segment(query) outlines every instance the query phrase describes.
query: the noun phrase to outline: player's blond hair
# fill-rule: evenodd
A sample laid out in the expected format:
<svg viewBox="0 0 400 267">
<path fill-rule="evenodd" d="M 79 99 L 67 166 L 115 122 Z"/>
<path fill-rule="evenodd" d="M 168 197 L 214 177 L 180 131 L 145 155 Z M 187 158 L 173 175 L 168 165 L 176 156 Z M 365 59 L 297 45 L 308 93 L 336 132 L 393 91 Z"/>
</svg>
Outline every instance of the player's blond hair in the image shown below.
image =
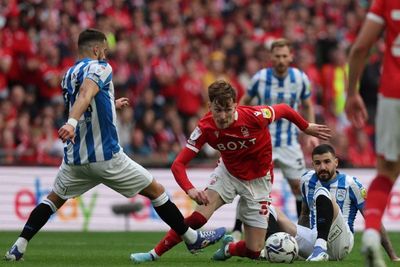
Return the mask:
<svg viewBox="0 0 400 267">
<path fill-rule="evenodd" d="M 274 49 L 274 48 L 279 47 L 288 47 L 290 51 L 291 49 L 292 51 L 292 46 L 291 42 L 287 39 L 283 38 L 281 38 L 274 40 L 271 44 L 270 49 L 271 53 Z"/>
<path fill-rule="evenodd" d="M 224 107 L 228 106 L 231 102 L 236 103 L 236 91 L 231 85 L 231 84 L 223 80 L 218 80 L 209 85 L 208 89 L 208 93 L 209 99 L 211 103 L 215 102 L 217 104 Z"/>
</svg>

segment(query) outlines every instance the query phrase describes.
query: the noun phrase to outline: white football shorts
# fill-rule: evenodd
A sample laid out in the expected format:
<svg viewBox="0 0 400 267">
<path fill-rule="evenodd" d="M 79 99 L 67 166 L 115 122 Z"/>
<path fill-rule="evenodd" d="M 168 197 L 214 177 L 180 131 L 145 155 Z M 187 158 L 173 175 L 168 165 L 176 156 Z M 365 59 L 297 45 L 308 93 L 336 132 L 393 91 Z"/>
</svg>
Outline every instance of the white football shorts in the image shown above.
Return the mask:
<svg viewBox="0 0 400 267">
<path fill-rule="evenodd" d="M 281 169 L 283 176 L 287 179 L 299 179 L 306 171 L 304 156 L 303 152 L 298 142 L 296 145 L 283 147 L 274 147 L 272 155 L 275 167 L 276 165 Z"/>
<path fill-rule="evenodd" d="M 343 260 L 351 251 L 353 247 L 354 243 L 354 237 L 340 210 L 336 218 L 332 223 L 328 237 L 327 244 L 327 251 L 330 260 Z M 317 228 L 312 229 L 297 224 L 297 234 L 295 238 L 298 244 L 299 250 L 299 255 L 306 259 L 312 253 L 314 245 L 316 241 L 317 237 Z"/>
<path fill-rule="evenodd" d="M 382 155 L 386 160 L 391 161 L 398 161 L 400 154 L 400 125 L 399 121 L 400 115 L 400 99 L 389 98 L 379 95 L 378 100 L 378 105 L 376 119 L 376 150 L 377 154 Z"/>
<path fill-rule="evenodd" d="M 152 175 L 144 168 L 128 157 L 125 153 L 121 151 L 113 155 L 112 159 L 105 161 L 92 163 L 81 165 L 68 165 L 63 161 L 60 167 L 53 186 L 53 191 L 63 199 L 68 199 L 79 196 L 101 183 L 107 186 L 126 197 L 132 197 L 137 194 L 145 188 L 150 185 L 153 179 Z"/>
<path fill-rule="evenodd" d="M 238 207 L 238 218 L 247 225 L 258 228 L 267 229 L 268 225 L 268 216 L 269 212 L 268 207 L 271 200 L 270 195 L 272 186 L 270 173 L 263 177 L 248 181 L 246 180 L 241 180 L 233 176 L 229 173 L 221 160 L 220 162 L 211 175 L 211 180 L 207 188 L 215 191 L 218 193 L 225 203 L 232 203 L 233 199 L 239 194 L 241 197 Z"/>
</svg>

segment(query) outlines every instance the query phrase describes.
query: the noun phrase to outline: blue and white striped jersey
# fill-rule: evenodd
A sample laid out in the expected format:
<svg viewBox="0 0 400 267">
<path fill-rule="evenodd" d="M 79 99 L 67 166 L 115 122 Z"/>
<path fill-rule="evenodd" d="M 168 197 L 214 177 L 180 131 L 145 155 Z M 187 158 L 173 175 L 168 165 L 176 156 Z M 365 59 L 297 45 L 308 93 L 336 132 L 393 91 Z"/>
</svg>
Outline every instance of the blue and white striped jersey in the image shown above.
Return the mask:
<svg viewBox="0 0 400 267">
<path fill-rule="evenodd" d="M 288 68 L 288 75 L 284 78 L 280 78 L 274 75 L 272 68 L 264 68 L 256 73 L 253 77 L 249 88 L 247 89 L 247 93 L 250 97 L 258 99 L 258 105 L 270 105 L 282 103 L 286 103 L 294 109 L 298 111 L 298 105 L 304 100 L 310 97 L 311 92 L 309 79 L 305 73 L 296 68 Z M 298 131 L 297 127 L 285 119 L 281 119 L 269 125 L 270 134 L 271 134 L 272 147 L 290 146 L 293 144 L 298 144 Z"/>
<path fill-rule="evenodd" d="M 68 111 L 69 111 L 79 95 L 79 90 L 85 78 L 92 79 L 99 87 L 99 91 L 92 100 L 88 108 L 81 117 L 78 122 L 75 132 L 75 145 L 68 140 L 64 147 L 64 160 L 67 164 L 78 165 L 108 160 L 112 158 L 113 154 L 118 152 L 121 148 L 118 142 L 118 137 L 116 123 L 116 115 L 114 99 L 114 89 L 112 81 L 112 68 L 106 61 L 102 61 L 86 58 L 76 62 L 65 74 L 61 83 L 65 104 Z"/>
<path fill-rule="evenodd" d="M 356 217 L 357 211 L 363 209 L 366 195 L 366 191 L 362 184 L 354 177 L 341 173 L 337 172 L 336 178 L 327 182 L 321 182 L 314 171 L 309 171 L 303 175 L 301 179 L 301 189 L 303 201 L 306 202 L 310 210 L 310 223 L 311 229 L 316 228 L 316 211 L 313 202 L 314 191 L 320 187 L 324 187 L 329 190 L 331 194 L 335 199 L 342 212 L 344 218 L 347 222 L 351 231 L 354 232 L 353 224 Z"/>
</svg>

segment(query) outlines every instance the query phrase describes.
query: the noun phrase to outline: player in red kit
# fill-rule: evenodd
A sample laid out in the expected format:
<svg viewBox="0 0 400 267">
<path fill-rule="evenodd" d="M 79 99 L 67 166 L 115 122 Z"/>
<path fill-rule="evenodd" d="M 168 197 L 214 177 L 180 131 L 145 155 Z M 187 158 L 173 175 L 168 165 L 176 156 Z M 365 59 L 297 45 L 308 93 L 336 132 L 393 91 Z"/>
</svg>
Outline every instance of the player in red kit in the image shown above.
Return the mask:
<svg viewBox="0 0 400 267">
<path fill-rule="evenodd" d="M 369 186 L 365 210 L 365 229 L 362 240 L 363 244 L 362 249 L 368 266 L 386 266 L 379 247 L 381 222 L 394 183 L 400 173 L 400 126 L 398 122 L 400 117 L 400 1 L 384 0 L 375 0 L 372 4 L 361 30 L 351 50 L 349 61 L 349 81 L 346 106 L 346 112 L 350 121 L 357 127 L 362 127 L 367 119 L 368 115 L 363 101 L 358 91 L 357 85 L 367 57 L 369 50 L 382 32 L 386 28 L 385 40 L 386 48 L 383 61 L 383 69 L 380 83 L 376 121 L 376 150 L 378 155 L 377 164 L 377 175 Z"/>
<path fill-rule="evenodd" d="M 192 133 L 185 148 L 178 155 L 171 168 L 177 182 L 188 195 L 192 199 L 198 204 L 195 211 L 184 221 L 191 227 L 197 229 L 203 226 L 215 211 L 224 204 L 231 203 L 236 196 L 240 195 L 239 217 L 244 223 L 245 240 L 234 243 L 232 236 L 224 236 L 222 247 L 214 255 L 214 260 L 225 260 L 232 256 L 247 257 L 253 259 L 258 258 L 261 250 L 264 246 L 268 217 L 268 206 L 271 201 L 270 196 L 273 177 L 272 166 L 272 152 L 270 136 L 267 126 L 277 119 L 284 118 L 294 123 L 307 134 L 326 140 L 330 137 L 330 130 L 327 126 L 310 123 L 306 121 L 295 111 L 285 104 L 270 106 L 237 106 L 235 89 L 227 82 L 220 80 L 213 83 L 208 87 L 209 105 L 210 112 L 200 120 L 197 127 Z M 221 157 L 217 166 L 211 176 L 211 180 L 208 187 L 204 190 L 199 190 L 192 185 L 187 176 L 186 167 L 195 156 L 206 142 L 221 153 Z M 181 241 L 180 237 L 171 229 L 154 249 L 146 253 L 131 253 L 131 259 L 135 262 L 151 261 L 156 259 Z"/>
</svg>

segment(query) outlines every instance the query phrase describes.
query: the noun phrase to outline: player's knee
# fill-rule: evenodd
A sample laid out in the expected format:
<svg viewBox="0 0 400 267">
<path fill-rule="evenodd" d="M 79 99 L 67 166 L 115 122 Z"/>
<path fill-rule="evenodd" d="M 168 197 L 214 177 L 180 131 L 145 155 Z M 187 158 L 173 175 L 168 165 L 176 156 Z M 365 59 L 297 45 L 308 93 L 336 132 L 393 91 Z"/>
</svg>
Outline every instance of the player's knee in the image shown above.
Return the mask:
<svg viewBox="0 0 400 267">
<path fill-rule="evenodd" d="M 153 200 L 157 198 L 162 195 L 165 191 L 164 187 L 154 179 L 153 179 L 152 183 L 147 187 L 140 192 L 140 194 L 145 196 L 149 198 L 151 200 Z"/>
<path fill-rule="evenodd" d="M 321 187 L 317 189 L 314 194 L 314 201 L 316 201 L 318 197 L 322 196 L 327 198 L 331 200 L 332 200 L 330 192 L 326 188 L 322 187 Z"/>
</svg>

